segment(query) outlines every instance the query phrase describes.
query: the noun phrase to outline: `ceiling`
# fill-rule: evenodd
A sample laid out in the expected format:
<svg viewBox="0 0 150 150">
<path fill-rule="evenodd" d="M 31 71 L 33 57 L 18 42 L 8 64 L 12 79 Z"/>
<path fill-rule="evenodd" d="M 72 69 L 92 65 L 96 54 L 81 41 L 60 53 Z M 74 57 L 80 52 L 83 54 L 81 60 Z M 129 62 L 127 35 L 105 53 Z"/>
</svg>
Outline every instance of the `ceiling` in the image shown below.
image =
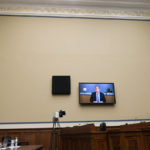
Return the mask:
<svg viewBox="0 0 150 150">
<path fill-rule="evenodd" d="M 27 15 L 54 16 L 63 16 L 66 14 L 71 17 L 88 17 L 92 16 L 96 18 L 100 18 L 100 16 L 103 18 L 111 18 L 120 17 L 121 18 L 126 16 L 128 20 L 129 19 L 135 19 L 141 19 L 143 16 L 143 20 L 149 20 L 150 18 L 150 0 L 0 0 L 0 14 L 3 15 L 17 15 L 21 14 L 23 15 Z M 70 9 L 72 10 L 70 14 Z M 84 13 L 83 15 L 83 11 L 84 9 Z"/>
</svg>

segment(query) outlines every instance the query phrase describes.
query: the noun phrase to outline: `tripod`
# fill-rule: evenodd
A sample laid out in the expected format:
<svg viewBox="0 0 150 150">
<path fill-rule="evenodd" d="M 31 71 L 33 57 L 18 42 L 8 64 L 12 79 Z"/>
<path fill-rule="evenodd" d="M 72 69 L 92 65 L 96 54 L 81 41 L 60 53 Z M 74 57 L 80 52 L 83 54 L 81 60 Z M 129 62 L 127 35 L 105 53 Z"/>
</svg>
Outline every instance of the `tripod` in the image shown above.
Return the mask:
<svg viewBox="0 0 150 150">
<path fill-rule="evenodd" d="M 53 128 L 51 134 L 50 148 L 50 150 L 58 150 L 58 146 L 57 148 L 58 144 L 58 137 L 57 139 L 58 135 L 58 131 L 57 133 L 58 129 L 57 131 L 57 125 L 60 129 L 60 125 L 59 120 L 60 119 L 53 117 Z"/>
</svg>

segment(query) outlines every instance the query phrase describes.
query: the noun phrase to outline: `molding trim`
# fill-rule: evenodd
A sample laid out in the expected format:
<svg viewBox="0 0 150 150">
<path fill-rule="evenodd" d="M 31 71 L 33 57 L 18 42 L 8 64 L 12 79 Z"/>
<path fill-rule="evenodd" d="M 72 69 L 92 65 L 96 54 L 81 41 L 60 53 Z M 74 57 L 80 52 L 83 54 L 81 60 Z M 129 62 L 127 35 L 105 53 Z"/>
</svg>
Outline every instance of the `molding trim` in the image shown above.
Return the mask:
<svg viewBox="0 0 150 150">
<path fill-rule="evenodd" d="M 102 8 L 104 9 L 92 8 L 71 8 L 55 7 L 49 8 L 51 7 L 40 7 L 22 6 L 9 6 L 1 5 L 0 8 L 0 15 L 20 16 L 25 16 L 48 17 L 57 17 L 76 18 L 91 18 L 100 19 L 98 18 L 107 19 L 118 19 L 137 20 L 146 20 L 150 21 L 150 11 L 146 10 L 132 9 L 110 9 Z"/>
<path fill-rule="evenodd" d="M 143 122 L 150 122 L 150 119 L 136 119 L 134 120 L 102 120 L 80 121 L 60 121 L 60 122 L 61 127 L 70 127 L 83 125 L 88 124 L 95 124 L 95 126 L 99 126 L 101 124 L 99 123 L 105 122 L 107 126 L 118 126 L 126 124 L 126 123 L 131 124 Z M 0 129 L 18 129 L 35 128 L 52 128 L 53 124 L 53 122 L 12 122 L 8 123 L 0 123 Z"/>
</svg>

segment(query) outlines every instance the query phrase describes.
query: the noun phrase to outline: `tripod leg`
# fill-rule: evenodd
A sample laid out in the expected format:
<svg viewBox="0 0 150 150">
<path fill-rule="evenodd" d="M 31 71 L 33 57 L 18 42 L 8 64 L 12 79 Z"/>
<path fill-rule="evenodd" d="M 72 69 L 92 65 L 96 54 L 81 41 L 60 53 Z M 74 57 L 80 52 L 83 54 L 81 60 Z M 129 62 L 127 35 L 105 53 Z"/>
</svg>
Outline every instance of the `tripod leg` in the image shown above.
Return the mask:
<svg viewBox="0 0 150 150">
<path fill-rule="evenodd" d="M 58 148 L 57 149 L 58 145 L 58 140 L 57 131 L 56 130 L 57 126 L 60 128 L 59 120 L 55 121 L 53 123 L 53 128 L 51 134 L 50 148 L 50 150 L 57 150 Z"/>
<path fill-rule="evenodd" d="M 57 122 L 58 127 L 60 128 L 60 124 L 61 123 Z"/>
<path fill-rule="evenodd" d="M 56 122 L 53 123 L 53 128 L 51 132 L 50 146 L 50 149 L 48 150 L 55 150 L 55 134 Z"/>
<path fill-rule="evenodd" d="M 53 131 L 51 132 L 50 143 L 50 149 L 48 150 L 53 150 L 53 137 L 54 139 L 53 135 Z"/>
</svg>

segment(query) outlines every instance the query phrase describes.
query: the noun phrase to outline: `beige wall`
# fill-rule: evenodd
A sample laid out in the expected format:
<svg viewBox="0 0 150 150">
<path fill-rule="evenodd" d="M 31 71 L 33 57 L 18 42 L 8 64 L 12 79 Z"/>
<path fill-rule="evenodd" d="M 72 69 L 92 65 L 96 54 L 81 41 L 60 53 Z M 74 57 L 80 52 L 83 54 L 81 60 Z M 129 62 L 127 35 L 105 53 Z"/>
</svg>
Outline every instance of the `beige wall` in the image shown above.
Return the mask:
<svg viewBox="0 0 150 150">
<path fill-rule="evenodd" d="M 112 120 L 119 119 L 127 119 L 150 118 L 150 22 L 138 21 L 109 20 L 79 19 L 47 18 L 17 17 L 9 17 L 1 16 L 0 19 L 0 122 L 50 121 L 54 112 L 60 109 L 66 110 L 67 114 L 62 120 L 66 121 L 89 120 L 97 120 L 108 119 Z M 86 106 L 80 106 L 78 100 L 78 82 L 115 82 L 116 98 L 116 105 L 114 106 L 94 107 Z M 51 75 L 71 75 L 71 86 L 72 90 L 70 96 L 52 96 L 51 91 Z"/>
</svg>

